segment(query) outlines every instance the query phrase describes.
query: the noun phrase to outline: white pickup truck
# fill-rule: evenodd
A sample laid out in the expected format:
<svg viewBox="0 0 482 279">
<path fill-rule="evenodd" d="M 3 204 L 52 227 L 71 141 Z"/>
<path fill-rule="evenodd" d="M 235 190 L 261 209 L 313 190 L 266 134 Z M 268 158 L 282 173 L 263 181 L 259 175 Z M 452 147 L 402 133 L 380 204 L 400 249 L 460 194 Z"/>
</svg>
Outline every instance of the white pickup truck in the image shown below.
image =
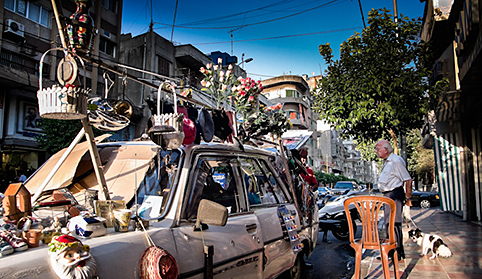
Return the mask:
<svg viewBox="0 0 482 279">
<path fill-rule="evenodd" d="M 111 200 L 125 200 L 128 209 L 149 199 L 154 201 L 150 212 L 142 217 L 150 222 L 145 231 L 131 228 L 126 232 L 116 232 L 109 227 L 103 236 L 81 239 L 83 244 L 90 246 L 90 253 L 97 265 L 95 275 L 99 278 L 139 278 L 142 271 L 139 264 L 144 251 L 154 243 L 172 255 L 173 261 L 159 261 L 157 270 L 170 270 L 175 265 L 177 278 L 275 278 L 283 274 L 295 278 L 300 278 L 302 261 L 309 257 L 315 247 L 318 235 L 318 220 L 297 208 L 290 190 L 281 177 L 282 170 L 278 155 L 273 152 L 246 146 L 227 144 L 208 144 L 192 145 L 169 151 L 162 150 L 150 141 L 118 142 L 97 144 Z M 60 188 L 69 190 L 80 204 L 83 200 L 84 189 L 100 189 L 95 178 L 86 145 L 78 144 L 44 190 L 48 193 Z M 0 258 L 0 278 L 59 278 L 51 266 L 46 243 L 39 246 Z M 25 182 L 26 187 L 33 195 L 61 155 L 64 150 L 56 154 Z M 292 179 L 295 187 L 303 188 L 301 178 L 293 174 Z M 313 199 L 311 212 L 317 212 L 316 204 Z M 302 206 L 305 199 L 299 198 Z"/>
</svg>

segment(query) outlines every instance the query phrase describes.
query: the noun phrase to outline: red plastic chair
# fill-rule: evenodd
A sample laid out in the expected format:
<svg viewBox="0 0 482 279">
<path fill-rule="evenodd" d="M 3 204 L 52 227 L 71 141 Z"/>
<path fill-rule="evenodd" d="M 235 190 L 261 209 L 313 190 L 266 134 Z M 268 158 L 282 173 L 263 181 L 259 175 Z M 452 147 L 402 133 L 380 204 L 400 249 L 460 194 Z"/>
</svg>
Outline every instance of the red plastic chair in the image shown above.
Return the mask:
<svg viewBox="0 0 482 279">
<path fill-rule="evenodd" d="M 396 250 L 397 244 L 395 238 L 394 228 L 396 205 L 392 199 L 384 197 L 374 196 L 358 196 L 349 198 L 344 201 L 344 206 L 349 226 L 349 230 L 350 244 L 354 249 L 356 253 L 355 272 L 354 278 L 360 278 L 360 274 L 362 253 L 362 249 L 376 249 L 380 250 L 383 269 L 385 279 L 390 279 L 388 254 L 390 250 L 394 249 L 394 253 L 393 258 L 395 278 L 400 278 L 398 272 L 398 255 Z M 388 204 L 390 207 L 389 234 L 388 240 L 380 240 L 378 230 L 378 218 L 380 210 L 384 204 Z M 361 239 L 354 239 L 354 233 L 352 220 L 349 209 L 350 204 L 354 204 L 360 216 L 362 223 L 362 228 L 363 234 Z"/>
</svg>

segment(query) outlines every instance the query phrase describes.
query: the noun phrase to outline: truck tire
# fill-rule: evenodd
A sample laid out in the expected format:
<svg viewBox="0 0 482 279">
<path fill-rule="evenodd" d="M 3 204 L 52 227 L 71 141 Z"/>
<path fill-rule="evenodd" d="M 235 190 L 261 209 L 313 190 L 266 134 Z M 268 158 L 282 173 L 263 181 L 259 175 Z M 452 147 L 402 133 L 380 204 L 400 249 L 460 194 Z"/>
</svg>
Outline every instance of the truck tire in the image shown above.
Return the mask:
<svg viewBox="0 0 482 279">
<path fill-rule="evenodd" d="M 297 256 L 294 264 L 290 269 L 288 273 L 289 273 L 289 278 L 292 279 L 301 279 L 302 271 L 303 253 L 301 252 L 299 252 Z"/>
</svg>

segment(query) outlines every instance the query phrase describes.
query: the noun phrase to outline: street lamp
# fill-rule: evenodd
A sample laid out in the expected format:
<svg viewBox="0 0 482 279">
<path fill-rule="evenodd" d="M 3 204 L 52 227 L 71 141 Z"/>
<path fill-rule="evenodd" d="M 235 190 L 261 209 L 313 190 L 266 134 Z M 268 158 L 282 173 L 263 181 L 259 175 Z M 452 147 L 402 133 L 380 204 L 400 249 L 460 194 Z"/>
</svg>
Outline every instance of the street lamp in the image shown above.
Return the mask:
<svg viewBox="0 0 482 279">
<path fill-rule="evenodd" d="M 252 59 L 254 58 L 249 58 L 245 60 L 244 59 L 244 55 L 245 55 L 243 52 L 242 57 L 242 61 L 238 64 L 237 64 L 238 66 L 242 65 L 242 69 L 244 70 L 244 63 L 248 63 L 254 60 Z"/>
</svg>

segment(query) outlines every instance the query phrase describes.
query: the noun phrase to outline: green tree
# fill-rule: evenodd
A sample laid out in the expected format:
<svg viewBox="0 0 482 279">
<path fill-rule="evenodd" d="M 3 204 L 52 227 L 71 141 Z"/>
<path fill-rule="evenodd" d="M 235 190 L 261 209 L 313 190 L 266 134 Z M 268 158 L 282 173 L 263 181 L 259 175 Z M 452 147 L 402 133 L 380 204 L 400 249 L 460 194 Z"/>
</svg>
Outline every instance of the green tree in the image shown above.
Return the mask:
<svg viewBox="0 0 482 279">
<path fill-rule="evenodd" d="M 77 135 L 82 128 L 82 124 L 80 120 L 58 120 L 54 119 L 42 118 L 42 128 L 45 134 L 45 135 L 37 137 L 36 139 L 40 148 L 46 150 L 48 154 L 53 154 L 66 147 L 70 145 L 70 144 Z M 94 137 L 99 135 L 104 133 L 103 132 L 93 127 Z"/>
<path fill-rule="evenodd" d="M 414 129 L 409 132 L 407 136 L 407 147 L 408 159 L 407 157 L 408 165 L 408 169 L 411 175 L 417 184 L 418 180 L 422 180 L 422 183 L 426 185 L 433 183 L 435 167 L 435 160 L 434 156 L 433 149 L 427 149 L 422 146 L 422 137 L 417 129 Z"/>
<path fill-rule="evenodd" d="M 332 173 L 330 174 L 324 173 L 320 171 L 315 171 L 314 173 L 318 183 L 326 186 L 330 186 L 330 184 L 334 184 L 339 181 L 355 181 L 356 183 L 356 180 L 352 179 L 348 179 L 348 178 L 342 175 L 336 175 Z"/>
<path fill-rule="evenodd" d="M 314 110 L 320 114 L 320 118 L 328 121 L 334 128 L 342 130 L 347 134 L 357 138 L 376 141 L 381 138 L 392 138 L 396 149 L 397 145 L 397 136 L 422 125 L 422 118 L 433 103 L 435 95 L 428 84 L 427 78 L 430 72 L 424 65 L 428 65 L 429 53 L 428 45 L 417 37 L 421 27 L 421 20 L 401 16 L 396 24 L 389 10 L 384 9 L 376 10 L 372 9 L 368 14 L 368 25 L 361 33 L 356 33 L 340 45 L 340 60 L 333 60 L 332 50 L 329 43 L 319 46 L 319 50 L 328 65 L 326 73 L 318 82 L 313 91 L 315 98 Z"/>
</svg>

